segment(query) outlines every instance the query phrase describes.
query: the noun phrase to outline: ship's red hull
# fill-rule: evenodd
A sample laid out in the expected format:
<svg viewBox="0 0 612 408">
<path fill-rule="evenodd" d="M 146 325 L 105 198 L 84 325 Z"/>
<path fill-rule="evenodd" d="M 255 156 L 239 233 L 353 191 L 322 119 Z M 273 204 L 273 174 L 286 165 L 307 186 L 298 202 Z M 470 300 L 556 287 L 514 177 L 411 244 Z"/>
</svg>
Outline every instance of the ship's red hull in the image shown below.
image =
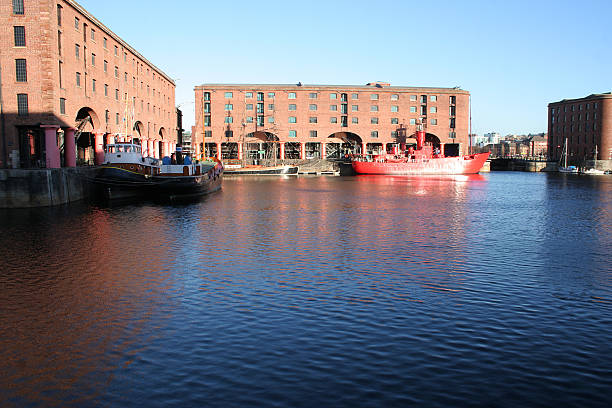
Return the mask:
<svg viewBox="0 0 612 408">
<path fill-rule="evenodd" d="M 486 152 L 477 154 L 455 157 L 432 158 L 421 160 L 411 160 L 407 159 L 399 160 L 393 160 L 381 159 L 374 161 L 352 161 L 352 167 L 357 174 L 398 175 L 418 175 L 441 174 L 475 174 L 479 172 L 488 158 L 490 153 Z"/>
</svg>

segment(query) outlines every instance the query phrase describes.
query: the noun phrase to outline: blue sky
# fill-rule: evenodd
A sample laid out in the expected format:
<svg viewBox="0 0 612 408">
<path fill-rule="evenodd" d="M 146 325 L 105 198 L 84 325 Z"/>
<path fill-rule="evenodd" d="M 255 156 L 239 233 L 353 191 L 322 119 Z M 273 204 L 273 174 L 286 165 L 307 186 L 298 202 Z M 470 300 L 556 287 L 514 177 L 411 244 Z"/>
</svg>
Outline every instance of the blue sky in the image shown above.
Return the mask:
<svg viewBox="0 0 612 408">
<path fill-rule="evenodd" d="M 479 134 L 496 131 L 507 135 L 547 131 L 547 103 L 562 99 L 612 91 L 612 37 L 611 32 L 612 0 L 554 1 L 492 0 L 434 1 L 392 0 L 228 1 L 187 0 L 175 1 L 76 0 L 86 9 L 171 77 L 177 79 L 176 101 L 184 112 L 186 130 L 194 123 L 194 86 L 204 83 L 287 83 L 360 85 L 373 81 L 386 81 L 393 85 L 461 87 L 472 93 L 472 129 Z"/>
</svg>

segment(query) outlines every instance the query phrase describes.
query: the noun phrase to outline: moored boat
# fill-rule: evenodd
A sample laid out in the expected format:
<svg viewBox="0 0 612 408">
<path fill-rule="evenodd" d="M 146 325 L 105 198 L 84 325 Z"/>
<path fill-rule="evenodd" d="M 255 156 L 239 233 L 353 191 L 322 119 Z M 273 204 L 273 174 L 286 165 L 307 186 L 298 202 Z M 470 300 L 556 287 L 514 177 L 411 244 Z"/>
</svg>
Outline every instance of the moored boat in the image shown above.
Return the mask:
<svg viewBox="0 0 612 408">
<path fill-rule="evenodd" d="M 162 158 L 162 163 L 157 159 L 149 157 L 142 157 L 141 145 L 130 142 L 121 142 L 106 145 L 104 163 L 100 167 L 94 181 L 103 197 L 108 199 L 131 198 L 135 197 L 168 198 L 174 199 L 182 196 L 189 197 L 207 194 L 215 191 L 221 188 L 223 169 L 222 163 L 214 160 L 208 160 L 198 163 L 192 163 L 188 155 L 183 159 L 180 153 L 175 153 L 179 163 L 169 157 Z"/>
<path fill-rule="evenodd" d="M 568 153 L 567 150 L 567 139 L 566 137 L 564 144 L 562 153 L 559 164 L 558 165 L 558 171 L 561 173 L 574 174 L 578 174 L 579 170 L 577 166 L 567 164 Z"/>
<path fill-rule="evenodd" d="M 244 166 L 228 168 L 224 171 L 228 175 L 297 175 L 298 171 L 298 166 L 282 165 L 284 166 Z"/>
<path fill-rule="evenodd" d="M 173 164 L 168 157 L 164 158 L 161 167 L 159 174 L 152 176 L 152 184 L 151 188 L 154 193 L 172 199 L 182 197 L 189 197 L 203 195 L 219 190 L 221 187 L 224 168 L 220 161 L 211 159 L 198 163 L 192 163 L 188 155 L 182 164 Z"/>
<path fill-rule="evenodd" d="M 94 182 L 97 187 L 99 192 L 107 199 L 129 198 L 143 196 L 149 193 L 152 183 L 152 177 L 160 173 L 160 164 L 158 159 L 142 156 L 142 149 L 139 144 L 131 142 L 117 142 L 106 146 L 104 150 L 104 161 L 98 170 Z"/>
<path fill-rule="evenodd" d="M 453 157 L 446 157 L 440 153 L 435 153 L 432 144 L 425 144 L 425 133 L 420 126 L 416 135 L 417 144 L 416 148 L 411 148 L 399 154 L 381 154 L 370 157 L 363 156 L 353 159 L 351 164 L 356 174 L 391 175 L 426 175 L 445 174 L 449 175 L 460 174 L 475 174 L 480 171 L 489 156 L 490 152 Z"/>
</svg>

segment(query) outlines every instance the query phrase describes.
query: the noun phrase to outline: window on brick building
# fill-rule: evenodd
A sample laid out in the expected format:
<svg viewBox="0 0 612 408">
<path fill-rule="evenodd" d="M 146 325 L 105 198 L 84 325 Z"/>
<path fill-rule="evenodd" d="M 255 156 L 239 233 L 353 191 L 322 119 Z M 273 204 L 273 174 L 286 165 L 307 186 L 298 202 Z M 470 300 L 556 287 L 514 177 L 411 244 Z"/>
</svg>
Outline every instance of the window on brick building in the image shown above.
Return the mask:
<svg viewBox="0 0 612 408">
<path fill-rule="evenodd" d="M 253 92 L 246 92 L 245 95 L 246 98 L 253 98 Z"/>
<path fill-rule="evenodd" d="M 398 112 L 399 110 L 399 106 L 391 106 L 391 112 Z"/>
<path fill-rule="evenodd" d="M 205 115 L 204 118 L 204 126 L 211 126 L 211 116 L 209 115 Z"/>
<path fill-rule="evenodd" d="M 227 111 L 232 111 L 233 109 L 233 104 L 225 104 L 224 110 Z"/>
<path fill-rule="evenodd" d="M 357 112 L 359 109 L 358 105 L 352 105 L 351 109 L 353 112 Z"/>
<path fill-rule="evenodd" d="M 297 109 L 297 108 L 296 104 L 289 104 L 289 111 L 296 111 Z"/>
<path fill-rule="evenodd" d="M 270 110 L 274 110 L 275 106 L 274 104 L 268 104 L 268 109 Z"/>
<path fill-rule="evenodd" d="M 317 109 L 317 105 L 315 104 L 310 104 L 309 106 L 309 110 L 312 111 L 316 111 Z"/>
<path fill-rule="evenodd" d="M 91 56 L 91 65 L 94 66 L 95 66 L 95 61 L 96 55 L 92 53 Z"/>
<path fill-rule="evenodd" d="M 427 103 L 427 95 L 421 95 L 421 103 Z"/>
<path fill-rule="evenodd" d="M 409 122 L 410 124 L 411 125 L 415 125 L 416 123 L 416 119 L 412 118 L 412 120 L 411 118 Z"/>
<path fill-rule="evenodd" d="M 76 72 L 76 86 L 79 87 L 80 87 L 81 83 L 81 74 L 78 72 Z"/>
<path fill-rule="evenodd" d="M 298 137 L 297 136 L 297 131 L 295 130 L 289 130 L 289 137 L 294 138 Z"/>
<path fill-rule="evenodd" d="M 391 124 L 398 124 L 399 122 L 398 118 L 391 118 Z"/>
<path fill-rule="evenodd" d="M 379 99 L 379 95 L 377 94 L 371 94 L 370 99 L 373 100 L 377 100 Z"/>
<path fill-rule="evenodd" d="M 25 28 L 24 26 L 14 26 L 14 43 L 15 47 L 26 47 Z"/>
<path fill-rule="evenodd" d="M 358 124 L 358 118 L 356 117 L 352 117 L 352 123 L 354 124 Z"/>
<path fill-rule="evenodd" d="M 95 30 L 92 28 L 90 32 L 90 37 L 92 41 L 95 41 Z"/>
<path fill-rule="evenodd" d="M 376 117 L 372 117 L 371 120 L 371 124 L 377 124 L 379 123 L 379 119 Z"/>
<path fill-rule="evenodd" d="M 416 106 L 411 106 L 410 109 L 410 113 L 416 113 L 417 111 L 417 110 Z"/>
<path fill-rule="evenodd" d="M 410 95 L 410 101 L 415 102 L 417 101 L 417 95 Z"/>
<path fill-rule="evenodd" d="M 204 132 L 204 137 L 207 138 L 211 138 L 212 136 L 212 131 L 208 130 Z"/>
<path fill-rule="evenodd" d="M 433 106 L 431 106 L 430 109 L 430 113 L 437 113 L 437 107 Z"/>
<path fill-rule="evenodd" d="M 273 92 L 269 92 L 268 94 L 268 98 L 273 98 L 275 97 L 275 93 Z"/>
<path fill-rule="evenodd" d="M 431 95 L 430 97 L 430 101 L 433 102 L 437 102 L 437 96 L 435 95 Z"/>
<path fill-rule="evenodd" d="M 317 122 L 317 117 L 309 117 L 309 123 L 315 123 L 315 125 L 318 121 Z"/>
<path fill-rule="evenodd" d="M 335 124 L 337 123 L 337 117 L 331 117 L 330 119 L 330 123 Z"/>
<path fill-rule="evenodd" d="M 26 94 L 17 94 L 18 115 L 21 116 L 27 116 L 29 112 L 28 109 L 28 95 Z"/>
<path fill-rule="evenodd" d="M 75 22 L 74 20 L 75 25 L 75 29 L 79 30 L 80 26 L 80 21 L 78 17 L 75 17 Z"/>
<path fill-rule="evenodd" d="M 118 100 L 119 100 L 119 90 L 117 89 L 115 89 L 115 99 Z"/>
<path fill-rule="evenodd" d="M 13 14 L 19 15 L 23 15 L 24 13 L 24 1 L 22 0 L 13 0 Z"/>
<path fill-rule="evenodd" d="M 317 136 L 317 131 L 315 130 L 310 130 L 310 132 L 309 133 L 311 138 L 316 138 Z"/>
<path fill-rule="evenodd" d="M 60 114 L 66 114 L 66 110 L 65 105 L 66 99 L 64 98 L 60 98 Z"/>
<path fill-rule="evenodd" d="M 312 99 L 317 99 L 318 96 L 317 93 L 309 93 L 309 98 Z"/>
<path fill-rule="evenodd" d="M 337 111 L 337 105 L 330 105 L 330 111 Z"/>
<path fill-rule="evenodd" d="M 392 94 L 391 96 L 391 100 L 394 101 L 399 100 L 399 95 L 397 94 Z"/>
<path fill-rule="evenodd" d="M 297 123 L 297 118 L 293 116 L 290 116 L 288 119 L 288 123 Z"/>
<path fill-rule="evenodd" d="M 114 74 L 115 78 L 116 78 L 120 77 L 118 75 L 119 70 L 118 72 L 118 68 L 116 65 L 114 68 Z"/>
<path fill-rule="evenodd" d="M 225 98 L 233 98 L 233 92 L 225 92 L 224 95 Z"/>
<path fill-rule="evenodd" d="M 351 97 L 353 100 L 358 100 L 358 95 L 357 93 L 353 93 Z"/>
<path fill-rule="evenodd" d="M 16 81 L 19 82 L 27 82 L 27 69 L 26 60 L 24 59 L 16 59 Z"/>
<path fill-rule="evenodd" d="M 224 121 L 226 124 L 230 124 L 233 123 L 233 117 L 229 116 L 227 116 Z"/>
<path fill-rule="evenodd" d="M 456 104 L 456 96 L 450 96 L 449 99 L 449 103 L 452 104 Z"/>
<path fill-rule="evenodd" d="M 371 112 L 378 112 L 378 110 L 379 110 L 377 105 L 371 105 Z"/>
<path fill-rule="evenodd" d="M 275 118 L 273 117 L 269 117 L 268 119 L 268 123 L 272 124 L 275 123 Z"/>
<path fill-rule="evenodd" d="M 78 60 L 80 57 L 80 46 L 79 44 L 75 44 L 75 56 Z"/>
<path fill-rule="evenodd" d="M 371 138 L 378 138 L 378 131 L 371 131 Z"/>
<path fill-rule="evenodd" d="M 288 95 L 288 99 L 296 99 L 296 93 L 294 92 L 289 92 Z"/>
<path fill-rule="evenodd" d="M 430 123 L 432 124 L 430 125 L 437 125 L 437 119 L 431 119 Z"/>
<path fill-rule="evenodd" d="M 96 90 L 96 80 L 94 79 L 92 79 L 92 92 L 94 92 L 95 94 Z"/>
<path fill-rule="evenodd" d="M 252 111 L 253 110 L 253 106 L 255 105 L 252 104 L 246 104 L 246 110 Z"/>
<path fill-rule="evenodd" d="M 117 56 L 118 56 L 118 46 L 115 45 L 114 48 L 114 55 Z"/>
<path fill-rule="evenodd" d="M 335 93 L 330 93 L 330 100 L 336 100 L 337 98 L 337 94 Z"/>
<path fill-rule="evenodd" d="M 119 113 L 116 113 L 116 124 L 119 124 L 120 120 L 120 116 Z"/>
<path fill-rule="evenodd" d="M 449 121 L 449 126 L 451 129 L 455 128 L 455 118 L 450 118 Z"/>
</svg>

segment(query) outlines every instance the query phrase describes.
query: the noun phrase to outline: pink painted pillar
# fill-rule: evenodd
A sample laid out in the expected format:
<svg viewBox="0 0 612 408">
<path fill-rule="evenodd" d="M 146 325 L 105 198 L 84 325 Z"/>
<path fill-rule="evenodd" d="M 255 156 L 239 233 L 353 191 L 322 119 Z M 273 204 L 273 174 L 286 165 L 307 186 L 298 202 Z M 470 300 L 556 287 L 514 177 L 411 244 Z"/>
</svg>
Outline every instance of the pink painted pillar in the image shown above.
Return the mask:
<svg viewBox="0 0 612 408">
<path fill-rule="evenodd" d="M 146 155 L 146 151 L 147 147 L 146 141 L 143 139 L 140 140 L 142 153 L 143 157 L 147 156 Z"/>
<path fill-rule="evenodd" d="M 46 162 L 46 168 L 61 168 L 60 153 L 59 148 L 57 144 L 57 131 L 60 127 L 52 125 L 51 126 L 41 125 L 45 132 L 45 140 Z"/>
<path fill-rule="evenodd" d="M 217 159 L 220 160 L 222 159 L 222 154 L 221 150 L 222 144 L 219 142 L 216 143 L 217 149 Z"/>
<path fill-rule="evenodd" d="M 304 142 L 300 142 L 300 159 L 304 160 L 306 156 L 305 148 L 305 144 Z"/>
<path fill-rule="evenodd" d="M 103 163 L 104 161 L 104 151 L 103 147 L 104 143 L 104 135 L 101 133 L 94 133 L 94 161 L 95 165 L 99 165 Z"/>
<path fill-rule="evenodd" d="M 154 141 L 152 140 L 148 140 L 148 143 L 147 156 L 152 157 L 154 157 Z"/>
<path fill-rule="evenodd" d="M 280 159 L 283 160 L 285 159 L 285 142 L 280 142 Z"/>
<path fill-rule="evenodd" d="M 444 151 L 445 145 L 444 143 L 440 143 L 440 155 L 443 156 L 444 156 Z"/>
<path fill-rule="evenodd" d="M 110 144 L 114 144 L 115 142 L 115 137 L 111 134 L 107 134 L 106 137 L 106 141 L 107 145 Z"/>
<path fill-rule="evenodd" d="M 242 143 L 238 143 L 238 159 L 241 160 L 243 159 L 243 145 Z"/>
<path fill-rule="evenodd" d="M 327 144 L 325 143 L 321 143 L 321 159 L 325 159 L 326 157 L 326 148 Z"/>
<path fill-rule="evenodd" d="M 362 142 L 362 155 L 366 155 L 367 153 L 367 144 L 366 142 Z"/>
<path fill-rule="evenodd" d="M 68 167 L 76 167 L 76 153 L 75 132 L 75 128 L 66 128 L 64 136 L 64 144 L 65 166 Z"/>
</svg>

